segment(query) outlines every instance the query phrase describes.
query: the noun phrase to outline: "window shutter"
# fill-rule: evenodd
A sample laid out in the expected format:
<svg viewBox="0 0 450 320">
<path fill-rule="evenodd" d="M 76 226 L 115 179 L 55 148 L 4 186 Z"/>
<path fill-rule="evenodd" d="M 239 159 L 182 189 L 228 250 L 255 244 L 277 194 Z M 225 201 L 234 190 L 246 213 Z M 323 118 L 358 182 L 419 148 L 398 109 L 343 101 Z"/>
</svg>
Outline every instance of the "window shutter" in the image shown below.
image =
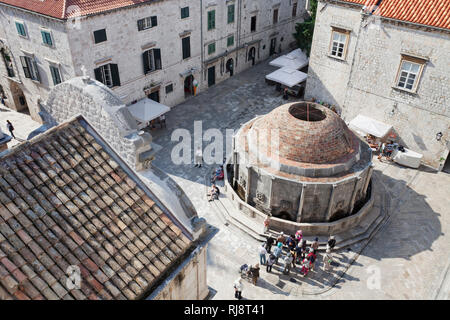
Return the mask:
<svg viewBox="0 0 450 320">
<path fill-rule="evenodd" d="M 50 67 L 51 75 L 52 75 L 53 83 L 54 85 L 58 84 L 55 72 L 55 69 L 52 67 Z"/>
<path fill-rule="evenodd" d="M 112 76 L 113 86 L 120 86 L 120 79 L 119 75 L 118 66 L 117 64 L 110 64 L 111 74 Z"/>
<path fill-rule="evenodd" d="M 23 68 L 24 72 L 26 78 L 31 78 L 31 76 L 28 63 L 27 62 L 27 57 L 23 56 L 20 56 L 21 63 Z"/>
<path fill-rule="evenodd" d="M 144 20 L 142 19 L 140 20 L 138 20 L 137 23 L 138 27 L 138 31 L 142 31 L 144 29 L 143 22 L 144 24 Z"/>
<path fill-rule="evenodd" d="M 146 51 L 142 54 L 143 60 L 144 74 L 146 74 L 150 71 L 149 60 L 149 51 Z"/>
<path fill-rule="evenodd" d="M 152 27 L 153 27 L 157 26 L 157 16 L 153 16 L 151 17 L 151 21 Z"/>
<path fill-rule="evenodd" d="M 183 59 L 189 58 L 190 56 L 190 37 L 187 37 L 182 39 L 183 51 Z"/>
<path fill-rule="evenodd" d="M 34 79 L 32 80 L 36 80 L 40 82 L 41 80 L 40 81 L 40 76 L 36 61 L 34 59 L 32 62 L 34 74 Z"/>
<path fill-rule="evenodd" d="M 155 69 L 162 69 L 161 54 L 160 49 L 153 49 L 154 58 L 155 64 Z"/>
<path fill-rule="evenodd" d="M 104 83 L 103 75 L 102 74 L 101 67 L 94 69 L 95 77 L 96 80 L 102 83 Z"/>
</svg>

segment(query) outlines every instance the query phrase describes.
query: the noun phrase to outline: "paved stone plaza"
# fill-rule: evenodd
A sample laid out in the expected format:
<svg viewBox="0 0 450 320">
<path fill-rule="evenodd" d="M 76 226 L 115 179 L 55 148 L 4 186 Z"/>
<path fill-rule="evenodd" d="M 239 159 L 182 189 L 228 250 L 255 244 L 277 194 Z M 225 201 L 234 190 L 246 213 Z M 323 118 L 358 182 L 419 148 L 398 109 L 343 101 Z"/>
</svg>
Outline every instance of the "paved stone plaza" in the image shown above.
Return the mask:
<svg viewBox="0 0 450 320">
<path fill-rule="evenodd" d="M 251 299 L 448 299 L 450 286 L 449 280 L 450 224 L 450 175 L 443 173 L 437 174 L 425 169 L 421 170 L 407 169 L 391 163 L 381 162 L 375 158 L 374 176 L 377 182 L 378 192 L 386 189 L 387 208 L 380 208 L 380 200 L 373 210 L 386 210 L 389 217 L 370 241 L 361 245 L 366 246 L 360 255 L 358 246 L 334 254 L 340 266 L 330 274 L 321 272 L 321 257 L 319 253 L 316 271 L 304 278 L 295 270 L 288 276 L 281 274 L 282 265 L 274 267 L 271 275 L 267 274 L 264 267 L 261 268 L 261 277 L 256 287 L 248 282 L 244 288 L 243 297 Z M 239 266 L 245 263 L 250 264 L 258 262 L 258 248 L 261 244 L 232 225 L 228 225 L 212 203 L 208 203 L 205 195 L 207 186 L 205 177 L 210 175 L 215 165 L 206 165 L 199 169 L 189 165 L 172 165 L 171 152 L 177 141 L 171 142 L 171 134 L 175 128 L 184 128 L 193 133 L 194 121 L 202 120 L 203 129 L 218 128 L 225 134 L 225 129 L 236 129 L 257 115 L 262 115 L 286 102 L 273 88 L 265 83 L 264 76 L 275 69 L 266 62 L 238 75 L 175 107 L 167 116 L 167 129 L 153 130 L 154 142 L 164 147 L 158 154 L 154 164 L 165 171 L 185 190 L 201 216 L 205 217 L 216 233 L 209 244 L 208 261 L 208 283 L 214 294 L 213 299 L 233 299 L 232 283 L 237 279 Z M 354 258 L 357 258 L 334 287 L 330 288 Z M 379 274 L 379 286 L 377 280 Z"/>
<path fill-rule="evenodd" d="M 333 254 L 339 265 L 330 273 L 321 272 L 322 258 L 319 253 L 315 270 L 305 278 L 299 275 L 298 269 L 292 270 L 290 276 L 282 275 L 280 266 L 274 266 L 271 274 L 266 274 L 265 267 L 261 267 L 261 277 L 256 287 L 245 282 L 243 296 L 247 299 L 434 299 L 449 299 L 450 285 L 450 235 L 450 174 L 436 173 L 424 168 L 417 170 L 404 168 L 392 163 L 382 162 L 374 158 L 375 203 L 374 210 L 383 210 L 388 217 L 370 240 Z M 167 114 L 167 128 L 152 130 L 153 140 L 163 148 L 157 153 L 154 165 L 168 173 L 185 191 L 198 211 L 199 216 L 206 218 L 211 231 L 208 253 L 208 281 L 212 299 L 233 299 L 232 283 L 237 279 L 239 266 L 245 263 L 252 264 L 258 262 L 258 250 L 260 243 L 234 226 L 227 223 L 218 211 L 215 203 L 209 203 L 206 198 L 208 178 L 216 165 L 205 165 L 201 168 L 194 168 L 193 165 L 175 165 L 171 160 L 172 148 L 179 142 L 170 140 L 173 129 L 184 128 L 193 133 L 194 121 L 202 121 L 203 129 L 216 128 L 223 132 L 227 129 L 237 129 L 242 124 L 258 115 L 266 114 L 285 102 L 273 87 L 266 85 L 263 76 L 274 70 L 265 62 L 220 84 L 176 107 Z M 28 117 L 5 109 L 1 113 L 0 127 L 6 132 L 6 119 L 10 119 L 16 127 L 16 135 L 22 139 L 40 125 Z"/>
</svg>

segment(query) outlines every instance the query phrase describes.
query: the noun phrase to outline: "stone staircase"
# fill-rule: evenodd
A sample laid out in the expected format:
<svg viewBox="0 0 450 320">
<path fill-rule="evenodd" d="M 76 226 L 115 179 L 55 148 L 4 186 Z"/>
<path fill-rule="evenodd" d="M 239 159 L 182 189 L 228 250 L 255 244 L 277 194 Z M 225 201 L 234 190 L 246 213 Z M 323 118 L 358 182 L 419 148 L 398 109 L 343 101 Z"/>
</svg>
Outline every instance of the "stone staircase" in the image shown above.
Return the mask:
<svg viewBox="0 0 450 320">
<path fill-rule="evenodd" d="M 388 216 L 386 211 L 389 207 L 389 197 L 387 197 L 381 192 L 379 201 L 367 215 L 358 227 L 352 229 L 345 232 L 334 235 L 336 239 L 336 245 L 334 250 L 339 250 L 344 249 L 368 239 L 372 237 L 381 226 Z M 231 224 L 258 241 L 264 241 L 270 236 L 276 238 L 281 234 L 273 230 L 264 233 L 264 227 L 238 210 L 231 201 L 222 193 L 218 200 L 211 202 L 212 205 L 220 215 L 220 219 L 225 223 Z M 319 240 L 319 252 L 325 252 L 328 237 L 324 236 L 318 236 Z M 315 236 L 305 236 L 308 246 L 314 241 Z"/>
</svg>

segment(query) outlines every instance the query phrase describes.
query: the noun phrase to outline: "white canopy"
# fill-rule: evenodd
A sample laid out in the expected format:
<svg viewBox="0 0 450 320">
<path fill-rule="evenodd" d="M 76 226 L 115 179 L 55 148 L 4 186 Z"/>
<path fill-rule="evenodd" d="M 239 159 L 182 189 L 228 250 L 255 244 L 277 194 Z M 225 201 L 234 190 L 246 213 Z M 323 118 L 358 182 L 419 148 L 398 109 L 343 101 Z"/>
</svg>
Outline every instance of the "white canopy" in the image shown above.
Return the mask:
<svg viewBox="0 0 450 320">
<path fill-rule="evenodd" d="M 359 115 L 349 123 L 349 127 L 357 131 L 363 135 L 369 134 L 379 138 L 385 137 L 393 128 L 392 126 L 371 118 L 361 115 Z"/>
<path fill-rule="evenodd" d="M 168 106 L 161 104 L 155 101 L 148 98 L 144 98 L 136 103 L 128 106 L 130 112 L 136 120 L 142 123 L 146 123 L 152 120 L 157 118 L 170 110 Z"/>
<path fill-rule="evenodd" d="M 307 76 L 308 75 L 304 73 L 292 68 L 284 67 L 273 72 L 266 76 L 266 79 L 282 84 L 288 87 L 292 87 L 306 80 Z"/>
<path fill-rule="evenodd" d="M 288 67 L 294 69 L 300 69 L 308 65 L 308 59 L 304 53 L 299 49 L 297 49 L 287 54 L 279 57 L 270 62 L 269 65 L 282 68 L 283 67 Z"/>
</svg>

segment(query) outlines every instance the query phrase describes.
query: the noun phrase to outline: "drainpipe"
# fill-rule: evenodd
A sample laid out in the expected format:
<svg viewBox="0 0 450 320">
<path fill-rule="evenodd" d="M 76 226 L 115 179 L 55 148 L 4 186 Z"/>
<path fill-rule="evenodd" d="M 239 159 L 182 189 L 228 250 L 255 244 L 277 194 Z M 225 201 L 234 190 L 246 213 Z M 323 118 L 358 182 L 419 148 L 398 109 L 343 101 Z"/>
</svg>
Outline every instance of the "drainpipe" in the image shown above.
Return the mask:
<svg viewBox="0 0 450 320">
<path fill-rule="evenodd" d="M 242 0 L 238 0 L 238 11 L 237 30 L 237 42 L 236 59 L 236 63 L 235 70 L 237 70 L 238 61 L 239 57 L 239 51 L 241 40 L 241 23 L 242 11 L 241 6 L 242 8 Z"/>
<path fill-rule="evenodd" d="M 203 48 L 204 50 L 203 44 L 204 46 L 203 29 L 203 0 L 200 0 L 200 23 L 201 41 L 201 79 L 203 84 L 204 76 L 204 55 Z"/>
</svg>

